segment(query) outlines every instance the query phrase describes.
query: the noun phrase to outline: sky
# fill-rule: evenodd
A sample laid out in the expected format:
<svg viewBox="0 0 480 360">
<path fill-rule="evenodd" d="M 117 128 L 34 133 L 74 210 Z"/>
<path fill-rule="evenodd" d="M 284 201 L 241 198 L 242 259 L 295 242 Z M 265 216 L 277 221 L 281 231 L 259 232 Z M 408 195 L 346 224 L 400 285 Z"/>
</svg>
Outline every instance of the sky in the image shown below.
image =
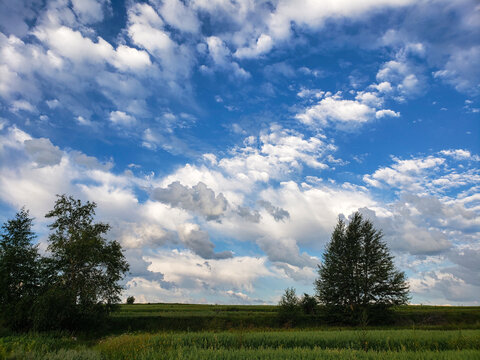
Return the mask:
<svg viewBox="0 0 480 360">
<path fill-rule="evenodd" d="M 130 266 L 122 298 L 133 295 L 137 302 L 172 302 L 238 304 L 276 304 L 287 286 L 312 295 L 323 252 L 338 218 L 347 219 L 357 210 L 382 230 L 398 269 L 407 273 L 413 304 L 480 305 L 480 3 L 475 0 L 270 0 L 126 0 L 0 0 L 0 220 L 3 224 L 25 205 L 34 219 L 40 251 L 47 252 L 49 220 L 43 216 L 52 208 L 58 193 L 97 203 L 97 220 L 111 224 L 108 239 L 120 241 Z"/>
</svg>

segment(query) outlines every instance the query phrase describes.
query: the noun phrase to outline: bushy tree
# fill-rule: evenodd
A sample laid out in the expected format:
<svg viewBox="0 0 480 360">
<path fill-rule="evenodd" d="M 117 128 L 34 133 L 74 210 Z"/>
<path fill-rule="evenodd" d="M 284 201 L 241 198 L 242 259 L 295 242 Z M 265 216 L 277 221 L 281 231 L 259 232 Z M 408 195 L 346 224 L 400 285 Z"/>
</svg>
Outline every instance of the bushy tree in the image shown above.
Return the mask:
<svg viewBox="0 0 480 360">
<path fill-rule="evenodd" d="M 29 215 L 28 211 L 22 208 L 13 219 L 7 221 L 2 227 L 2 232 L 0 236 L 0 312 L 1 316 L 8 326 L 17 330 L 30 327 L 32 320 L 32 308 L 34 300 L 38 294 L 40 284 L 38 263 L 39 257 L 37 247 L 33 243 L 35 236 L 32 230 L 33 219 Z"/>
<path fill-rule="evenodd" d="M 51 253 L 46 272 L 50 278 L 50 284 L 42 299 L 38 303 L 38 307 L 47 317 L 38 319 L 39 327 L 50 327 L 49 318 L 58 317 L 57 321 L 68 327 L 77 325 L 97 319 L 110 310 L 114 304 L 119 301 L 122 288 L 119 282 L 127 271 L 129 267 L 123 255 L 120 244 L 116 241 L 107 240 L 104 236 L 111 227 L 107 224 L 94 222 L 96 204 L 88 201 L 84 204 L 80 201 L 62 194 L 57 199 L 53 210 L 47 213 L 45 217 L 54 219 L 53 223 L 48 226 L 52 231 L 49 237 L 49 244 L 48 249 Z M 64 305 L 60 310 L 55 304 L 57 298 Z M 62 314 L 68 314 L 67 318 Z"/>
<path fill-rule="evenodd" d="M 300 304 L 295 289 L 292 287 L 286 289 L 279 302 L 278 306 L 280 307 L 278 312 L 280 321 L 283 323 L 288 323 L 292 324 L 296 322 L 301 312 Z"/>
<path fill-rule="evenodd" d="M 381 231 L 376 230 L 371 222 L 363 219 L 361 213 L 355 212 L 348 225 L 340 219 L 333 232 L 330 241 L 323 256 L 323 261 L 318 270 L 319 276 L 315 283 L 318 298 L 323 305 L 342 311 L 353 318 L 366 315 L 364 313 L 374 307 L 377 314 L 393 305 L 405 304 L 408 300 L 408 286 L 404 273 L 397 270 L 393 263 L 393 258 L 387 246 L 382 240 L 383 235 Z"/>
<path fill-rule="evenodd" d="M 127 297 L 126 303 L 129 305 L 133 305 L 135 301 L 135 297 L 134 296 L 131 296 Z"/>
<path fill-rule="evenodd" d="M 306 293 L 305 293 L 299 301 L 300 306 L 302 309 L 304 314 L 308 315 L 312 315 L 315 314 L 318 303 L 317 299 L 313 296 L 311 296 Z"/>
</svg>

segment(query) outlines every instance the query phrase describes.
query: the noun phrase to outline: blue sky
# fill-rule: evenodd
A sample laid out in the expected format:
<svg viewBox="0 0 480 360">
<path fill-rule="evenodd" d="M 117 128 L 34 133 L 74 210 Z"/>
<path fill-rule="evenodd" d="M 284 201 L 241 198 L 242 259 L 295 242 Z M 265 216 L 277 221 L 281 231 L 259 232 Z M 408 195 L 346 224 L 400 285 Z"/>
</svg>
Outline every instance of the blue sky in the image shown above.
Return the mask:
<svg viewBox="0 0 480 360">
<path fill-rule="evenodd" d="M 359 211 L 381 228 L 398 265 L 409 277 L 413 303 L 438 304 L 480 304 L 480 213 L 480 5 L 475 0 L 447 0 L 291 1 L 176 0 L 126 1 L 92 0 L 22 1 L 8 0 L 1 2 L 0 19 L 0 221 L 5 221 L 24 205 L 34 215 L 40 248 L 45 252 L 48 234 L 45 213 L 54 206 L 55 194 L 63 193 L 98 203 L 98 219 L 113 225 L 109 237 L 121 242 L 131 266 L 123 296 L 134 295 L 140 302 L 276 303 L 285 288 L 293 285 L 299 293 L 312 293 L 317 265 L 337 219 Z"/>
</svg>

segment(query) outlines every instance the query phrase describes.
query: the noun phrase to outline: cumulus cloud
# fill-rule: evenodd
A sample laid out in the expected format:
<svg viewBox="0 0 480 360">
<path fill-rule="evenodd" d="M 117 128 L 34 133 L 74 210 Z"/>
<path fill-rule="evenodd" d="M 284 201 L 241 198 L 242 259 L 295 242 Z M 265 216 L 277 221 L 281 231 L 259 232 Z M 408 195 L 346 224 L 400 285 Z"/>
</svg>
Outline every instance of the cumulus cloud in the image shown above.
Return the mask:
<svg viewBox="0 0 480 360">
<path fill-rule="evenodd" d="M 259 199 L 258 204 L 262 207 L 277 221 L 283 221 L 290 218 L 290 216 L 289 212 L 281 208 L 273 206 L 269 201 L 264 200 L 260 200 Z"/>
<path fill-rule="evenodd" d="M 268 256 L 269 260 L 273 262 L 288 264 L 302 268 L 306 266 L 314 267 L 319 263 L 318 259 L 311 256 L 304 252 L 300 254 L 300 251 L 296 241 L 291 238 L 270 238 L 264 237 L 257 240 L 257 243 Z"/>
<path fill-rule="evenodd" d="M 178 229 L 178 233 L 180 240 L 186 247 L 190 249 L 196 254 L 200 256 L 205 259 L 221 259 L 232 258 L 233 256 L 232 252 L 228 251 L 224 251 L 219 253 L 215 253 L 214 250 L 215 245 L 209 240 L 209 236 L 207 232 L 200 229 L 198 225 L 190 223 L 186 223 L 181 225 Z"/>
<path fill-rule="evenodd" d="M 209 54 L 213 62 L 214 66 L 224 71 L 228 71 L 232 72 L 234 76 L 241 79 L 245 79 L 250 77 L 250 73 L 245 70 L 239 66 L 237 62 L 231 60 L 231 51 L 222 40 L 222 39 L 216 36 L 211 36 L 206 39 Z"/>
<path fill-rule="evenodd" d="M 238 58 L 253 58 L 270 51 L 273 46 L 273 41 L 270 36 L 265 34 L 261 34 L 257 41 L 249 47 L 240 48 L 235 51 L 234 56 Z"/>
<path fill-rule="evenodd" d="M 444 150 L 435 155 L 406 159 L 393 158 L 394 163 L 390 166 L 380 168 L 372 174 L 368 174 L 363 177 L 364 181 L 371 186 L 381 188 L 386 186 L 403 190 L 418 191 L 419 193 L 430 194 L 442 193 L 448 189 L 471 185 L 480 180 L 480 175 L 475 168 L 470 168 L 466 169 L 461 167 L 455 168 L 449 167 L 451 164 L 451 157 L 457 160 L 466 160 L 471 158 L 475 159 L 477 155 L 466 157 L 466 153 L 459 149 L 457 153 L 455 150 Z"/>
<path fill-rule="evenodd" d="M 323 97 L 317 104 L 308 107 L 302 112 L 299 113 L 294 117 L 301 122 L 308 125 L 319 128 L 324 128 L 328 126 L 332 126 L 342 130 L 351 130 L 356 129 L 363 124 L 371 121 L 376 118 L 378 119 L 386 116 L 395 117 L 400 117 L 399 113 L 389 109 L 385 109 L 375 110 L 379 107 L 382 107 L 383 101 L 383 97 L 378 93 L 359 91 L 356 96 L 355 100 L 344 99 L 341 94 L 319 93 L 317 97 Z"/>
<path fill-rule="evenodd" d="M 219 193 L 216 197 L 213 190 L 207 187 L 204 183 L 200 182 L 196 185 L 190 188 L 181 184 L 181 183 L 177 181 L 168 185 L 168 188 L 155 188 L 151 194 L 152 199 L 168 204 L 174 207 L 179 207 L 183 209 L 197 213 L 203 216 L 208 220 L 216 220 L 220 218 L 228 208 L 228 202 L 222 193 Z"/>
<path fill-rule="evenodd" d="M 53 145 L 49 139 L 45 138 L 35 139 L 25 140 L 25 149 L 27 153 L 31 156 L 35 162 L 39 167 L 50 166 L 59 164 L 62 158 L 62 151 L 58 147 Z"/>
<path fill-rule="evenodd" d="M 149 270 L 163 273 L 166 281 L 174 282 L 177 286 L 193 290 L 206 289 L 217 289 L 231 290 L 232 288 L 240 290 L 253 291 L 254 287 L 254 281 L 262 277 L 271 276 L 272 272 L 268 270 L 265 258 L 241 256 L 225 259 L 213 259 L 206 261 L 201 257 L 189 251 L 182 251 L 175 250 L 171 251 L 159 251 L 154 254 L 145 257 L 145 260 L 151 262 Z"/>
<path fill-rule="evenodd" d="M 480 91 L 480 71 L 477 66 L 473 65 L 480 61 L 480 46 L 476 45 L 468 48 L 460 49 L 455 49 L 451 54 L 448 61 L 445 65 L 444 69 L 434 72 L 433 75 L 453 85 L 458 91 L 470 94 L 472 92 L 477 95 Z"/>
<path fill-rule="evenodd" d="M 293 2 L 286 0 L 281 0 L 267 23 L 270 31 L 276 38 L 283 39 L 290 36 L 292 25 L 295 24 L 301 27 L 307 27 L 313 29 L 320 29 L 328 18 L 351 18 L 355 19 L 368 14 L 375 10 L 388 7 L 401 7 L 413 3 L 413 0 L 378 0 L 362 2 L 343 1 L 340 3 L 334 0 L 324 1 L 320 3 L 313 0 L 302 0 Z"/>
<path fill-rule="evenodd" d="M 135 124 L 136 123 L 136 119 L 132 116 L 122 111 L 112 111 L 110 114 L 109 118 L 112 123 L 116 125 L 125 126 L 131 126 Z"/>
<path fill-rule="evenodd" d="M 238 206 L 237 210 L 237 214 L 242 218 L 249 222 L 258 223 L 260 222 L 261 217 L 260 213 L 256 210 L 253 210 L 247 207 L 242 206 Z"/>
</svg>

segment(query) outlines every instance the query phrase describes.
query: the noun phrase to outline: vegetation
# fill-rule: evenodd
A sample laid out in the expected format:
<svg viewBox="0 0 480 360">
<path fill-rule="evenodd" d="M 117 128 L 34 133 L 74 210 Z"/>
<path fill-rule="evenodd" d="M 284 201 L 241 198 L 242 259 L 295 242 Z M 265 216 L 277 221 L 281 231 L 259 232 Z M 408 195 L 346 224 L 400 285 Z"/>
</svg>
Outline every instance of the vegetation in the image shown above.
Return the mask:
<svg viewBox="0 0 480 360">
<path fill-rule="evenodd" d="M 4 225 L 0 245 L 1 299 L 3 328 L 0 322 L 0 359 L 80 359 L 84 360 L 159 359 L 316 359 L 478 359 L 480 355 L 480 307 L 440 307 L 396 305 L 404 303 L 402 296 L 395 298 L 370 297 L 367 287 L 360 289 L 356 301 L 344 302 L 340 306 L 389 306 L 394 316 L 388 327 L 365 321 L 361 327 L 347 326 L 343 318 L 331 318 L 331 308 L 337 303 L 317 302 L 316 297 L 305 294 L 299 299 L 294 288 L 287 288 L 278 305 L 237 306 L 232 305 L 135 304 L 133 295 L 109 317 L 101 317 L 119 300 L 120 288 L 117 283 L 128 267 L 117 242 L 106 241 L 103 237 L 109 225 L 93 223 L 95 203 L 83 204 L 77 200 L 61 196 L 48 216 L 55 219 L 50 226 L 52 233 L 49 239 L 50 258 L 41 258 L 33 244 L 32 220 L 24 209 Z M 380 243 L 381 235 L 360 218 L 357 225 L 364 241 L 369 235 L 373 242 L 378 242 L 369 253 L 360 242 L 360 254 L 373 254 L 372 259 L 380 258 L 382 271 L 402 279 L 402 274 L 394 269 L 387 249 Z M 74 329 L 75 332 L 54 332 L 20 333 L 11 331 L 27 329 L 32 323 L 35 329 Z M 347 226 L 339 224 L 337 228 L 339 237 L 349 238 L 350 243 L 355 243 Z M 363 259 L 364 270 L 352 273 L 354 277 L 371 268 L 372 278 L 377 278 L 375 264 L 366 266 Z M 105 320 L 94 325 L 92 316 Z M 20 309 L 20 314 L 8 314 L 5 310 L 10 311 Z M 32 306 L 18 305 L 23 302 Z"/>
<path fill-rule="evenodd" d="M 126 301 L 127 304 L 130 305 L 134 304 L 135 300 L 136 299 L 132 296 L 129 296 Z"/>
<path fill-rule="evenodd" d="M 37 295 L 40 281 L 39 276 L 39 255 L 36 247 L 32 243 L 35 237 L 32 231 L 32 225 L 33 219 L 29 217 L 29 212 L 22 208 L 16 215 L 15 218 L 8 221 L 2 226 L 2 233 L 0 237 L 0 313 L 7 326 L 17 330 L 25 329 L 31 326 L 31 321 L 32 317 L 31 310 Z"/>
<path fill-rule="evenodd" d="M 28 215 L 28 211 L 22 209 L 14 218 L 3 225 L 0 243 L 0 273 L 1 277 L 0 304 L 0 319 L 8 327 L 14 330 L 25 330 L 31 328 L 38 330 L 84 328 L 98 324 L 120 299 L 121 287 L 118 282 L 129 268 L 118 242 L 106 240 L 103 235 L 109 230 L 109 224 L 93 223 L 96 204 L 88 202 L 84 204 L 79 200 L 61 194 L 57 200 L 53 210 L 46 214 L 46 218 L 54 218 L 53 224 L 48 225 L 52 231 L 49 237 L 49 257 L 40 257 L 32 242 L 35 236 L 31 230 L 33 220 Z"/>
<path fill-rule="evenodd" d="M 345 329 L 341 330 L 252 331 L 206 332 L 172 332 L 125 334 L 92 340 L 84 340 L 65 336 L 27 335 L 20 337 L 8 337 L 0 338 L 0 358 L 24 358 L 47 359 L 57 358 L 61 355 L 66 359 L 183 359 L 243 359 L 247 358 L 266 359 L 310 359 L 323 358 L 340 359 L 344 358 L 367 359 L 476 359 L 480 354 L 480 330 L 429 331 L 425 330 L 370 330 L 366 332 Z"/>
<path fill-rule="evenodd" d="M 120 305 L 118 310 L 109 319 L 112 328 L 104 328 L 100 331 L 89 330 L 84 332 L 64 333 L 17 334 L 4 332 L 0 339 L 0 359 L 243 359 L 248 358 L 267 359 L 477 359 L 480 354 L 480 307 L 410 306 L 394 307 L 395 319 L 402 319 L 399 323 L 379 328 L 372 327 L 364 328 L 330 326 L 326 323 L 322 305 L 318 307 L 320 314 L 313 316 L 301 315 L 294 329 L 286 329 L 278 320 L 278 307 L 270 305 L 244 306 L 218 305 L 156 304 L 137 304 L 133 305 Z M 315 323 L 309 322 L 314 317 Z"/>
<path fill-rule="evenodd" d="M 318 270 L 319 276 L 315 283 L 318 298 L 320 302 L 329 308 L 331 312 L 345 321 L 356 322 L 365 322 L 374 315 L 377 316 L 377 321 L 384 319 L 388 309 L 394 305 L 406 304 L 408 300 L 408 286 L 404 273 L 397 270 L 393 263 L 393 258 L 382 238 L 383 234 L 374 228 L 371 222 L 362 218 L 361 214 L 356 212 L 347 226 L 344 221 L 340 220 L 334 230 L 329 243 L 323 256 L 323 261 Z"/>
</svg>

